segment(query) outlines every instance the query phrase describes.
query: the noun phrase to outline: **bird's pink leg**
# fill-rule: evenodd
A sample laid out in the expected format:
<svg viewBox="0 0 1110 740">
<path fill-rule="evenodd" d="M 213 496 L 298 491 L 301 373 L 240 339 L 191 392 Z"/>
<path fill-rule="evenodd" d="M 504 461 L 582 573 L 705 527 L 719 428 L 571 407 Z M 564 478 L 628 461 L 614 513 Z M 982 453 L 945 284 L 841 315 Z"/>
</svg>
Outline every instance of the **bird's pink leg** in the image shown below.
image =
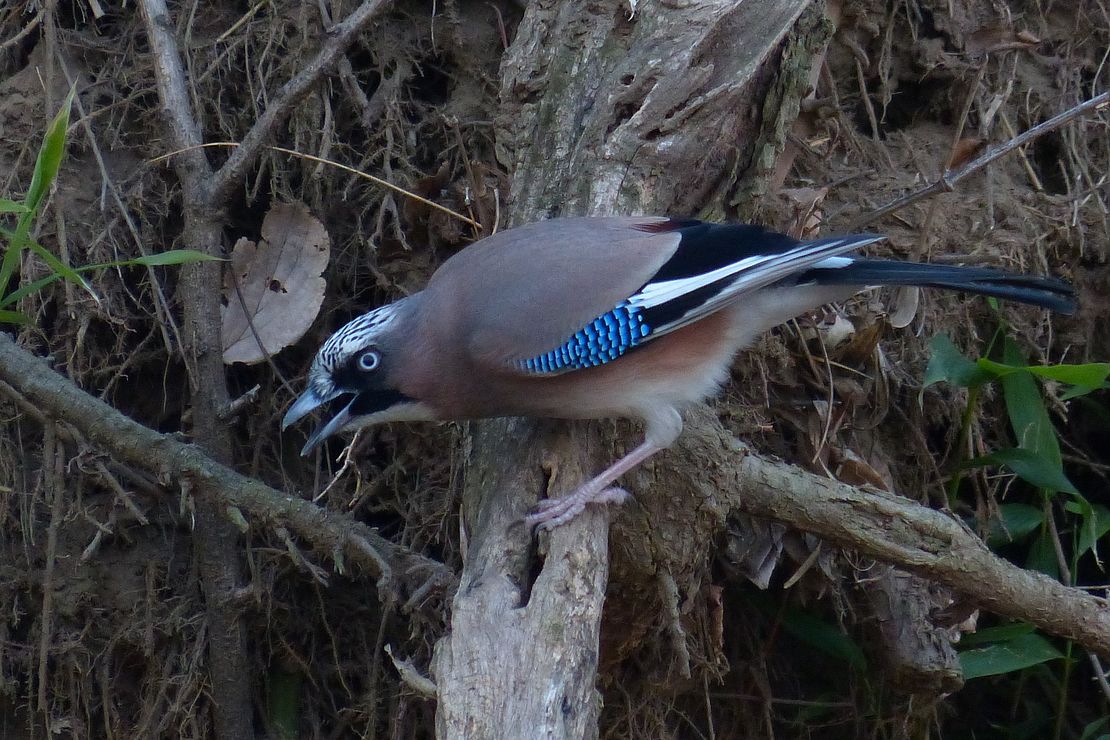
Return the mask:
<svg viewBox="0 0 1110 740">
<path fill-rule="evenodd" d="M 539 502 L 534 510 L 526 516 L 525 521 L 529 527 L 540 529 L 550 529 L 568 522 L 582 512 L 587 504 L 621 503 L 631 495 L 622 488 L 609 486 L 618 478 L 633 469 L 654 454 L 664 448 L 649 439 L 625 456 L 619 459 L 608 468 L 573 492 L 564 496 Z"/>
</svg>

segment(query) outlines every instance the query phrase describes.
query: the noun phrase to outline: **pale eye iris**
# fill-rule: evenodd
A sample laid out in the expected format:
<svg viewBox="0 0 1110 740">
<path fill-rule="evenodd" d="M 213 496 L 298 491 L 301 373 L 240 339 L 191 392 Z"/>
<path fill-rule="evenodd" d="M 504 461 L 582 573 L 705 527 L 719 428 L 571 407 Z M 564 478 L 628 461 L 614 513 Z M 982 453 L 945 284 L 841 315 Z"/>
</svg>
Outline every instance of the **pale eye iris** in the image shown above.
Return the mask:
<svg viewBox="0 0 1110 740">
<path fill-rule="evenodd" d="M 358 367 L 364 371 L 372 371 L 380 364 L 380 355 L 375 351 L 371 350 L 362 353 L 358 359 Z"/>
</svg>

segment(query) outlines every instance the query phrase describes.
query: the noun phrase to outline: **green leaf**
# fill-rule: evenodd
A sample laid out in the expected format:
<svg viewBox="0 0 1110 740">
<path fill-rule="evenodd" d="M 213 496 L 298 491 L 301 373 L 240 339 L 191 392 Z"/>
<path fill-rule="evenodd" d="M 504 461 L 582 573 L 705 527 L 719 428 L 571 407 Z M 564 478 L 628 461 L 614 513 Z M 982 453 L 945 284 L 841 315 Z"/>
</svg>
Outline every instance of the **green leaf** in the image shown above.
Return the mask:
<svg viewBox="0 0 1110 740">
<path fill-rule="evenodd" d="M 1026 568 L 1037 571 L 1057 580 L 1060 580 L 1059 564 L 1053 539 L 1046 526 L 1032 542 L 1026 560 Z"/>
<path fill-rule="evenodd" d="M 1037 529 L 1044 522 L 1044 515 L 1042 509 L 1027 504 L 1017 503 L 1006 503 L 999 506 L 998 517 L 991 519 L 988 526 L 987 541 L 990 546 L 995 547 L 1019 540 Z"/>
<path fill-rule="evenodd" d="M 1096 736 L 1110 721 L 1110 717 L 1105 716 L 1091 722 L 1085 726 L 1079 740 L 1102 740 L 1105 738 L 1110 738 L 1110 735 L 1102 734 Z"/>
<path fill-rule="evenodd" d="M 0 308 L 17 302 L 26 296 L 37 292 L 46 286 L 62 278 L 61 274 L 55 273 L 51 274 L 23 286 L 0 299 Z"/>
<path fill-rule="evenodd" d="M 1032 633 L 1019 636 L 1007 641 L 981 648 L 964 651 L 959 654 L 965 680 L 1017 671 L 1065 656 L 1043 637 L 1038 634 Z"/>
<path fill-rule="evenodd" d="M 938 382 L 944 381 L 962 387 L 973 387 L 984 383 L 992 379 L 992 374 L 962 354 L 947 335 L 937 334 L 930 342 L 931 356 L 926 371 L 922 387 L 927 387 Z"/>
<path fill-rule="evenodd" d="M 26 324 L 30 323 L 30 318 L 20 312 L 8 310 L 0 310 L 0 323 L 13 324 Z"/>
<path fill-rule="evenodd" d="M 1037 452 L 1045 457 L 1058 469 L 1062 469 L 1062 460 L 1055 430 L 1045 408 L 1038 383 L 1029 372 L 1015 372 L 1002 377 L 1001 381 L 1008 414 L 1019 447 Z M 1014 366 L 1023 365 L 1023 359 L 1019 348 L 1012 338 L 1006 337 L 1004 341 L 1004 358 L 1007 364 Z"/>
<path fill-rule="evenodd" d="M 36 212 L 57 175 L 65 150 L 66 135 L 69 123 L 70 110 L 75 93 L 75 85 L 70 90 L 60 109 L 48 127 L 39 151 L 31 183 L 25 197 L 25 203 L 30 213 Z"/>
<path fill-rule="evenodd" d="M 1011 448 L 994 452 L 965 462 L 963 467 L 968 468 L 995 465 L 1005 467 L 1022 479 L 1039 488 L 1075 494 L 1079 492 L 1063 473 L 1058 463 L 1055 463 L 1045 455 L 1030 449 L 1018 448 Z"/>
<path fill-rule="evenodd" d="M 175 265 L 203 261 L 222 260 L 223 258 L 210 256 L 196 250 L 189 250 L 173 250 L 128 260 L 115 261 L 82 266 L 74 269 L 75 273 L 83 273 L 106 268 L 126 266 L 144 266 Z M 23 286 L 0 299 L 0 308 L 16 302 L 26 296 L 35 293 L 64 276 L 58 271 Z"/>
<path fill-rule="evenodd" d="M 1088 363 L 1084 364 L 1065 364 L 1027 367 L 1028 371 L 1036 375 L 1071 385 L 1080 386 L 1101 387 L 1110 375 L 1110 363 Z"/>
<path fill-rule="evenodd" d="M 799 639 L 832 656 L 843 660 L 854 668 L 865 669 L 867 664 L 863 651 L 855 641 L 836 627 L 805 612 L 797 610 L 788 610 L 782 619 L 785 629 Z"/>
<path fill-rule="evenodd" d="M 1072 386 L 1059 395 L 1059 400 L 1064 401 L 1070 400 L 1079 397 L 1088 395 L 1092 392 L 1110 387 L 1105 385 L 1095 387 L 1079 385 Z"/>
<path fill-rule="evenodd" d="M 0 213 L 27 213 L 30 209 L 25 204 L 4 198 L 0 198 Z"/>
<path fill-rule="evenodd" d="M 20 229 L 13 232 L 4 229 L 3 234 L 8 238 L 8 246 L 4 249 L 3 260 L 0 264 L 0 296 L 8 294 L 8 285 L 11 281 L 11 276 L 16 274 L 16 268 L 19 264 L 19 255 L 23 253 L 23 248 L 27 242 L 27 233 L 22 230 L 23 220 L 20 216 Z"/>
<path fill-rule="evenodd" d="M 1080 516 L 1079 539 L 1076 545 L 1077 549 L 1076 556 L 1080 557 L 1090 550 L 1093 554 L 1096 562 L 1101 568 L 1101 562 L 1097 548 L 1099 542 L 1110 530 L 1110 508 L 1100 504 L 1091 504 L 1081 497 L 1079 501 L 1071 501 L 1064 505 L 1066 509 Z"/>
<path fill-rule="evenodd" d="M 1008 624 L 981 629 L 973 633 L 967 634 L 961 637 L 960 642 L 961 647 L 968 647 L 987 643 L 1008 641 L 1024 635 L 1033 633 L 1036 629 L 1034 625 L 1022 621 Z"/>
<path fill-rule="evenodd" d="M 277 669 L 269 671 L 269 694 L 268 709 L 270 723 L 275 729 L 277 737 L 283 740 L 293 740 L 299 736 L 300 698 L 303 680 L 300 674 Z"/>
<path fill-rule="evenodd" d="M 980 368 L 1000 378 L 1019 372 L 1027 372 L 1040 377 L 1057 381 L 1072 386 L 1061 395 L 1061 400 L 1066 400 L 1101 389 L 1110 375 L 1110 363 L 1063 364 L 1051 365 L 1011 365 L 982 358 L 976 361 Z"/>
<path fill-rule="evenodd" d="M 103 266 L 130 265 L 157 266 L 175 265 L 207 261 L 223 261 L 224 258 L 209 255 L 197 250 L 185 249 L 167 251 L 109 264 Z"/>
<path fill-rule="evenodd" d="M 47 249 L 33 240 L 28 240 L 28 245 L 33 252 L 43 259 L 54 273 L 75 284 L 85 290 L 99 304 L 100 299 L 91 286 L 78 272 L 64 263 Z"/>
<path fill-rule="evenodd" d="M 1002 377 L 1017 372 L 1028 372 L 1041 377 L 1072 385 L 1100 387 L 1110 375 L 1110 363 L 1063 364 L 1051 365 L 1016 365 L 996 362 L 985 358 L 977 360 L 979 367 L 998 377 Z"/>
</svg>

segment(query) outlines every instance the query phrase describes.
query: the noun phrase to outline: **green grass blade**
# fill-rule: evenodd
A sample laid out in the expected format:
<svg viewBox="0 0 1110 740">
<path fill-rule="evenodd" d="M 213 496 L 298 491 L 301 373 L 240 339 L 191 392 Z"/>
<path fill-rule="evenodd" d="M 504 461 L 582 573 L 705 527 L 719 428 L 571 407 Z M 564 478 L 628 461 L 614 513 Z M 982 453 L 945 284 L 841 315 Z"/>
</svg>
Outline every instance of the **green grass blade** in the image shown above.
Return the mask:
<svg viewBox="0 0 1110 740">
<path fill-rule="evenodd" d="M 222 258 L 210 256 L 196 250 L 173 250 L 128 260 L 114 261 L 72 268 L 75 273 L 82 273 L 115 267 L 134 266 L 169 266 L 204 261 L 221 260 Z M 0 308 L 16 302 L 27 296 L 37 292 L 55 281 L 65 276 L 59 272 L 55 272 L 24 286 L 0 299 Z"/>
<path fill-rule="evenodd" d="M 19 213 L 17 214 L 27 213 L 30 209 L 25 204 L 4 198 L 0 198 L 0 213 Z"/>
<path fill-rule="evenodd" d="M 70 91 L 48 128 L 41 145 L 36 161 L 31 183 L 24 199 L 24 208 L 14 233 L 5 232 L 8 237 L 8 242 L 0 269 L 0 296 L 4 296 L 18 264 L 22 250 L 29 245 L 31 229 L 34 217 L 57 175 L 65 149 L 65 142 L 70 110 L 75 93 L 75 87 L 71 87 Z"/>
<path fill-rule="evenodd" d="M 212 256 L 196 250 L 186 249 L 171 250 L 110 264 L 110 266 L 125 265 L 160 266 L 176 265 L 206 261 L 223 261 L 223 258 Z"/>
<path fill-rule="evenodd" d="M 0 296 L 4 296 L 7 291 L 7 287 L 14 273 L 16 266 L 18 265 L 23 246 L 16 233 L 8 237 L 8 241 L 2 261 L 0 261 Z"/>
<path fill-rule="evenodd" d="M 50 124 L 44 137 L 37 157 L 32 180 L 25 197 L 25 203 L 30 213 L 36 212 L 57 175 L 65 150 L 66 135 L 69 123 L 71 105 L 75 94 L 75 87 L 71 87 L 66 99 Z"/>
<path fill-rule="evenodd" d="M 30 318 L 19 312 L 8 310 L 0 310 L 0 324 L 26 324 L 30 323 Z"/>
<path fill-rule="evenodd" d="M 47 249 L 33 240 L 28 240 L 28 247 L 45 262 L 53 272 L 80 287 L 93 297 L 98 304 L 100 299 L 91 286 L 78 272 L 64 263 Z"/>
<path fill-rule="evenodd" d="M 61 274 L 55 273 L 54 272 L 29 284 L 22 286 L 18 289 L 0 299 L 0 308 L 2 308 L 15 303 L 27 296 L 37 292 L 48 285 L 62 278 Z"/>
</svg>

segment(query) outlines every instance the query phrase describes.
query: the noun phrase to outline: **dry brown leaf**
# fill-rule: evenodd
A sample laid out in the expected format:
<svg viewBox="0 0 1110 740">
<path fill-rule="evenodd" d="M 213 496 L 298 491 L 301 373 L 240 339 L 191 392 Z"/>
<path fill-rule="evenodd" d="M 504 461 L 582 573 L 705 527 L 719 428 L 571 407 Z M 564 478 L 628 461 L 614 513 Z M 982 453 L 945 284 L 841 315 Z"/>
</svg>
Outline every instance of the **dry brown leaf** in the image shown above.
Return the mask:
<svg viewBox="0 0 1110 740">
<path fill-rule="evenodd" d="M 800 239 L 815 238 L 823 216 L 820 205 L 828 193 L 828 188 L 804 188 L 784 188 L 779 191 L 780 195 L 785 197 L 790 204 L 792 211 L 790 224 L 787 231 L 791 236 Z"/>
<path fill-rule="evenodd" d="M 982 153 L 986 146 L 986 141 L 980 138 L 964 138 L 955 144 L 950 154 L 946 167 L 949 171 L 957 169 L 968 163 L 977 157 Z"/>
<path fill-rule="evenodd" d="M 890 491 L 891 487 L 880 473 L 855 452 L 847 449 L 838 450 L 840 458 L 839 463 L 835 470 L 836 478 L 842 482 L 853 486 L 870 485 L 879 490 Z"/>
<path fill-rule="evenodd" d="M 223 358 L 225 363 L 256 363 L 297 341 L 307 330 L 318 313 L 324 296 L 325 282 L 321 275 L 330 258 L 330 240 L 322 224 L 310 214 L 305 205 L 295 204 L 275 204 L 265 216 L 262 226 L 262 238 L 258 244 L 244 238 L 239 239 L 232 251 L 230 269 L 225 271 L 224 304 L 222 311 Z"/>
<path fill-rule="evenodd" d="M 968 36 L 966 43 L 966 49 L 971 55 L 1017 49 L 1028 50 L 1034 48 L 1041 43 L 1040 39 L 1028 31 L 1022 31 L 1016 32 L 1011 29 L 1000 27 L 982 27 Z"/>
</svg>

